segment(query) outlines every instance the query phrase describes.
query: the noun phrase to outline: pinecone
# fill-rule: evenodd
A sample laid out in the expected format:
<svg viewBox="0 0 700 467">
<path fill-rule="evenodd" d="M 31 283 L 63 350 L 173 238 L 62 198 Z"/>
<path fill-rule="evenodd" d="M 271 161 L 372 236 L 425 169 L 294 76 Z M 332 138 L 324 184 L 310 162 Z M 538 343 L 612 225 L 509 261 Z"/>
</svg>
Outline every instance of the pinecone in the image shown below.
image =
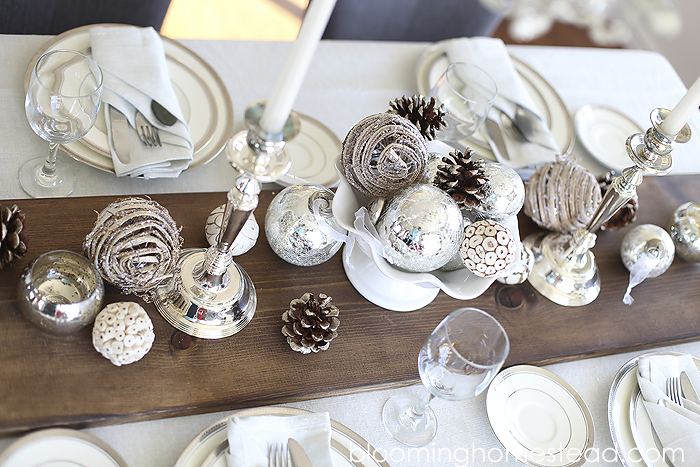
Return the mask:
<svg viewBox="0 0 700 467">
<path fill-rule="evenodd" d="M 468 149 L 466 154 L 459 151 L 450 152 L 451 159 L 444 156 L 442 160 L 445 164 L 439 165 L 433 184 L 449 194 L 461 208 L 471 209 L 479 205 L 488 194 L 489 183 L 484 170 L 484 161 L 473 156 L 473 151 Z"/>
<path fill-rule="evenodd" d="M 409 120 L 416 125 L 422 135 L 428 140 L 434 140 L 437 132 L 446 125 L 444 118 L 446 113 L 443 109 L 443 104 L 436 108 L 436 102 L 434 97 L 428 101 L 422 96 L 413 95 L 411 98 L 403 97 L 390 102 L 390 113 L 395 113 Z"/>
<path fill-rule="evenodd" d="M 25 227 L 25 215 L 19 209 L 17 205 L 8 208 L 0 205 L 0 268 L 6 265 L 11 265 L 15 259 L 23 256 L 27 250 L 27 230 Z"/>
<path fill-rule="evenodd" d="M 603 231 L 608 230 L 617 230 L 625 227 L 635 221 L 639 203 L 637 194 L 635 193 L 634 197 L 632 198 L 624 205 L 606 222 L 599 228 Z M 607 172 L 597 178 L 598 183 L 601 189 L 602 196 L 604 197 L 606 192 L 610 187 L 615 176 L 613 172 Z"/>
<path fill-rule="evenodd" d="M 290 302 L 290 307 L 282 316 L 282 320 L 286 323 L 282 328 L 282 334 L 287 337 L 287 342 L 293 350 L 305 354 L 328 349 L 331 340 L 338 336 L 337 329 L 340 323 L 338 316 L 339 312 L 338 308 L 331 304 L 331 297 L 319 293 L 319 301 L 310 293 L 305 293 L 299 299 L 295 299 Z"/>
</svg>

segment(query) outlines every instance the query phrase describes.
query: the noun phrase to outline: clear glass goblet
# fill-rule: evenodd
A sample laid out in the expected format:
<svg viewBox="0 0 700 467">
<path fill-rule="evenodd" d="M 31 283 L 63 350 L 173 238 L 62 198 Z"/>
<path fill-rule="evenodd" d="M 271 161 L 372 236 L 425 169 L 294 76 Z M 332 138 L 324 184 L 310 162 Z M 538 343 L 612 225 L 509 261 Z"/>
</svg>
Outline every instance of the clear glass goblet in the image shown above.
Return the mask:
<svg viewBox="0 0 700 467">
<path fill-rule="evenodd" d="M 437 326 L 419 352 L 418 365 L 420 376 L 423 384 L 430 392 L 422 399 L 406 394 L 397 394 L 388 399 L 383 408 L 382 419 L 385 428 L 394 439 L 408 446 L 422 446 L 428 444 L 434 437 L 437 431 L 436 417 L 429 404 L 434 397 L 455 401 L 465 400 L 477 396 L 485 390 L 502 366 L 509 352 L 510 344 L 505 331 L 498 321 L 483 311 L 475 308 L 462 308 L 454 311 Z"/>
<path fill-rule="evenodd" d="M 19 174 L 19 183 L 26 193 L 33 197 L 59 197 L 71 195 L 75 186 L 75 177 L 69 165 L 57 160 L 58 145 L 75 141 L 85 135 L 95 123 L 101 102 L 103 76 L 100 67 L 89 57 L 79 52 L 68 50 L 55 50 L 46 53 L 39 58 L 32 72 L 25 100 L 25 113 L 34 132 L 49 143 L 48 157 L 35 158 L 25 163 L 21 168 Z"/>
<path fill-rule="evenodd" d="M 445 118 L 447 125 L 437 134 L 437 139 L 446 143 L 457 142 L 470 136 L 478 130 L 484 122 L 493 104 L 498 92 L 496 83 L 490 75 L 482 69 L 474 65 L 460 62 L 456 62 L 449 65 L 449 66 L 433 87 L 428 97 L 435 97 L 437 104 L 443 104 L 446 112 Z"/>
</svg>

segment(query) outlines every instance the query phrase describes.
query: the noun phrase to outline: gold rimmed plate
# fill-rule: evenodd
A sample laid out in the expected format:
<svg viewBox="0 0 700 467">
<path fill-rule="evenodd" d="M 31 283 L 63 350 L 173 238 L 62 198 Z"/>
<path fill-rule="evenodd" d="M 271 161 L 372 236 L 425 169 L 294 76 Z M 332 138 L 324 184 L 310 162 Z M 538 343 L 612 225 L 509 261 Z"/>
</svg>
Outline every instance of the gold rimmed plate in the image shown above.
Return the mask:
<svg viewBox="0 0 700 467">
<path fill-rule="evenodd" d="M 551 85 L 537 72 L 521 60 L 511 55 L 514 66 L 524 85 L 534 102 L 536 110 L 551 130 L 558 148 L 562 154 L 568 154 L 572 151 L 575 141 L 575 134 L 572 120 L 564 103 L 561 98 Z M 416 62 L 415 71 L 416 88 L 420 94 L 427 96 L 434 84 L 450 64 L 449 60 L 446 54 L 446 41 L 441 41 L 432 44 L 423 51 Z M 468 139 L 470 147 L 480 156 L 489 159 L 496 160 L 486 141 L 478 132 Z"/>
<path fill-rule="evenodd" d="M 166 60 L 174 89 L 190 131 L 190 135 L 194 148 L 193 160 L 187 170 L 191 170 L 204 165 L 220 153 L 233 132 L 233 105 L 225 86 L 218 75 L 202 58 L 186 47 L 174 40 L 161 36 L 166 56 Z M 73 158 L 98 169 L 114 173 L 114 166 L 109 152 L 104 115 L 100 112 L 97 122 L 87 135 L 78 141 L 60 146 Z M 31 71 L 39 57 L 48 50 L 67 49 L 89 52 L 90 46 L 89 29 L 95 25 L 88 25 L 67 31 L 50 40 L 39 49 L 28 65 L 25 86 L 26 90 Z M 123 26 L 115 24 L 103 24 L 99 26 Z"/>
<path fill-rule="evenodd" d="M 549 371 L 535 366 L 519 365 L 507 369 L 498 374 L 490 386 L 487 395 L 487 412 L 491 426 L 500 442 L 516 459 L 531 467 L 570 467 L 579 466 L 585 463 L 588 450 L 592 447 L 594 438 L 594 428 L 591 414 L 587 406 L 579 394 L 564 379 Z"/>
<path fill-rule="evenodd" d="M 300 409 L 281 407 L 261 407 L 239 411 L 216 422 L 205 429 L 193 439 L 177 460 L 174 467 L 227 467 L 225 452 L 228 448 L 227 427 L 228 419 L 235 416 L 240 417 L 267 415 L 290 416 L 306 414 L 310 412 Z M 390 467 L 384 458 L 365 440 L 348 428 L 338 422 L 331 420 L 331 456 L 334 467 Z"/>
</svg>

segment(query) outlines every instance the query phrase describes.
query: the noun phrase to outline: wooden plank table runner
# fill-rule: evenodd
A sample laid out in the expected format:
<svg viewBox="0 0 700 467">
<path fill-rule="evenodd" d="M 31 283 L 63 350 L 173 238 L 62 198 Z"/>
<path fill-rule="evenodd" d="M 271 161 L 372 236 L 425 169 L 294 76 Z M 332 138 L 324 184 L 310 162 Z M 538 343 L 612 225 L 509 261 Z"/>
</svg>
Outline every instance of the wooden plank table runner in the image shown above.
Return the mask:
<svg viewBox="0 0 700 467">
<path fill-rule="evenodd" d="M 58 426 L 84 427 L 280 403 L 417 383 L 417 354 L 425 338 L 444 316 L 460 306 L 477 306 L 492 314 L 502 323 L 511 339 L 511 353 L 505 365 L 550 363 L 700 339 L 700 278 L 698 266 L 677 258 L 669 271 L 657 278 L 648 280 L 633 290 L 634 304 L 628 307 L 621 302 L 629 276 L 619 257 L 619 244 L 628 230 L 601 232 L 594 250 L 601 271 L 602 293 L 596 301 L 584 307 L 561 307 L 540 296 L 528 283 L 511 287 L 496 283 L 478 299 L 458 302 L 441 292 L 431 305 L 415 312 L 401 313 L 384 310 L 365 300 L 345 278 L 340 253 L 325 264 L 308 268 L 292 266 L 275 256 L 264 237 L 264 213 L 275 192 L 264 191 L 256 213 L 262 232 L 254 249 L 237 259 L 253 280 L 258 292 L 258 307 L 252 322 L 239 334 L 220 340 L 191 339 L 175 331 L 153 307 L 108 285 L 107 302 L 134 300 L 141 302 L 154 322 L 156 340 L 152 349 L 140 362 L 121 367 L 114 366 L 91 347 L 91 326 L 68 338 L 47 335 L 26 321 L 16 305 L 15 289 L 21 269 L 32 259 L 45 252 L 61 248 L 82 253 L 82 240 L 93 227 L 97 212 L 118 198 L 102 197 L 0 201 L 3 205 L 16 203 L 27 214 L 30 251 L 13 267 L 0 269 L 0 434 L 16 433 L 41 427 Z M 281 316 L 291 300 L 307 292 L 329 294 L 340 310 L 339 336 L 325 352 L 303 356 L 290 349 L 281 333 Z M 666 226 L 672 211 L 683 202 L 700 199 L 700 176 L 671 176 L 661 178 L 647 177 L 639 189 L 640 207 L 636 224 L 649 223 Z M 154 195 L 181 226 L 186 248 L 207 246 L 203 227 L 210 211 L 225 201 L 224 193 Z M 536 230 L 533 222 L 521 217 L 521 234 Z"/>
</svg>

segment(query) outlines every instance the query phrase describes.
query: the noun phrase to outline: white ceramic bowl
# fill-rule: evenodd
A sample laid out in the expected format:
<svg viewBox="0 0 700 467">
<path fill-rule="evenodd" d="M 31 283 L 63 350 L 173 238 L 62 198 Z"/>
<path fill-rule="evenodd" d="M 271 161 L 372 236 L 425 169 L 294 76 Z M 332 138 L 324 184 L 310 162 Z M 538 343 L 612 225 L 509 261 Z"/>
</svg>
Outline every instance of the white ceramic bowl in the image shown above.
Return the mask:
<svg viewBox="0 0 700 467">
<path fill-rule="evenodd" d="M 413 311 L 430 304 L 441 290 L 452 297 L 461 300 L 473 299 L 484 293 L 497 277 L 482 278 L 472 274 L 467 268 L 453 271 L 444 271 L 440 270 L 424 273 L 405 272 L 392 266 L 370 242 L 365 248 L 371 252 L 371 259 L 356 243 L 352 248 L 350 255 L 343 253 L 343 263 L 346 274 L 354 287 L 367 299 L 380 307 L 395 311 Z M 336 162 L 336 170 L 341 178 L 332 206 L 333 214 L 339 224 L 353 234 L 360 237 L 366 235 L 355 228 L 355 214 L 361 207 L 369 204 L 370 199 L 359 193 L 348 183 L 343 174 L 339 158 Z M 520 239 L 516 216 L 502 224 L 511 231 L 516 239 Z M 515 257 L 520 257 L 519 249 Z M 345 251 L 349 248 L 346 244 Z"/>
</svg>

